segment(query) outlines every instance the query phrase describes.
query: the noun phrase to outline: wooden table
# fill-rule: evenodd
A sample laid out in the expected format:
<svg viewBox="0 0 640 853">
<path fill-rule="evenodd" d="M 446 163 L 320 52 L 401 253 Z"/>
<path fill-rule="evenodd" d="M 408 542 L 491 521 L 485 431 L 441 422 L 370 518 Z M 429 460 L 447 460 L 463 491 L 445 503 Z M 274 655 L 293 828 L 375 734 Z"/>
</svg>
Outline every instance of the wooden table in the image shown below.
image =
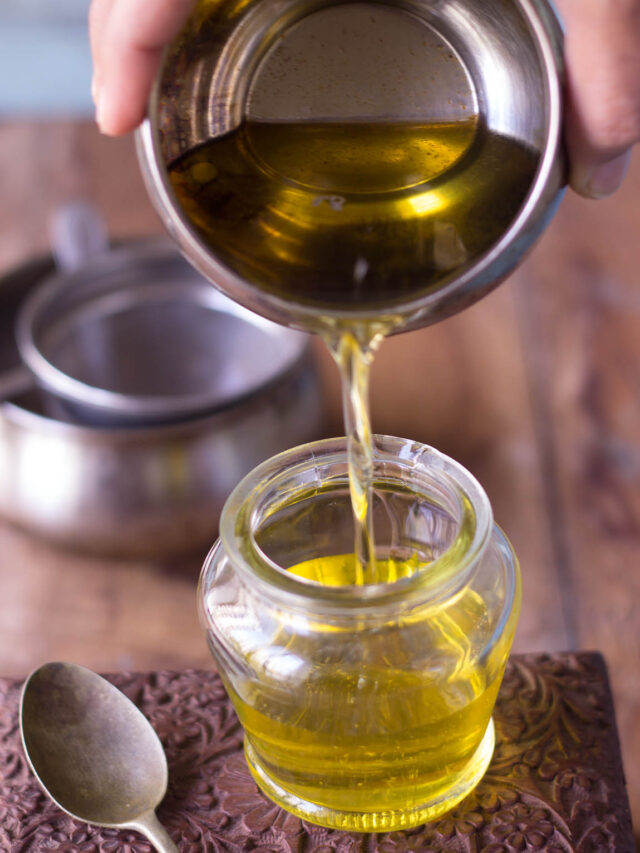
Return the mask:
<svg viewBox="0 0 640 853">
<path fill-rule="evenodd" d="M 425 441 L 457 458 L 480 478 L 492 500 L 497 520 L 512 539 L 522 563 L 526 594 L 515 649 L 521 651 L 596 649 L 603 653 L 610 669 L 636 831 L 640 831 L 640 569 L 640 203 L 640 156 L 636 156 L 626 185 L 610 201 L 588 202 L 569 194 L 553 224 L 526 264 L 504 285 L 476 306 L 440 325 L 388 340 L 375 363 L 372 400 L 374 430 Z M 0 674 L 18 677 L 45 660 L 67 659 L 101 670 L 207 667 L 210 660 L 197 621 L 194 603 L 200 557 L 174 565 L 113 562 L 57 551 L 5 525 L 0 525 Z M 47 219 L 58 203 L 79 196 L 88 197 L 104 211 L 112 236 L 147 234 L 161 231 L 139 177 L 131 140 L 104 140 L 89 123 L 0 124 L 0 271 L 47 247 Z M 342 433 L 336 374 L 320 346 L 316 354 L 324 377 L 332 433 Z"/>
</svg>

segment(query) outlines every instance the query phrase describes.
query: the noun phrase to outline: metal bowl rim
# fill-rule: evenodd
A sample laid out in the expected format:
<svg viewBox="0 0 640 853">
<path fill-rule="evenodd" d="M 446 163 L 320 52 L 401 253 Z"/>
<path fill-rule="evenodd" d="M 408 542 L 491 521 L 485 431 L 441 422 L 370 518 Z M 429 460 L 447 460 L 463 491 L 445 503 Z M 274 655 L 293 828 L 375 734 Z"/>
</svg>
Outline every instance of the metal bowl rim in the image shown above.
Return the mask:
<svg viewBox="0 0 640 853">
<path fill-rule="evenodd" d="M 206 300 L 220 303 L 220 312 L 232 315 L 252 326 L 285 339 L 291 350 L 277 371 L 270 377 L 214 403 L 208 393 L 200 393 L 178 396 L 171 395 L 147 397 L 125 394 L 91 386 L 70 376 L 57 368 L 43 355 L 35 343 L 31 331 L 38 314 L 45 307 L 53 302 L 58 294 L 93 275 L 116 275 L 119 267 L 126 269 L 127 259 L 134 259 L 138 263 L 158 261 L 164 258 L 173 261 L 183 260 L 171 242 L 165 238 L 152 238 L 109 251 L 97 257 L 88 264 L 71 272 L 56 272 L 44 278 L 25 299 L 18 313 L 16 336 L 23 361 L 33 372 L 39 384 L 57 396 L 75 403 L 88 411 L 94 410 L 126 420 L 129 425 L 143 425 L 158 420 L 181 420 L 187 417 L 210 414 L 230 408 L 277 382 L 304 354 L 308 342 L 299 332 L 278 326 L 234 302 L 227 296 L 217 291 L 184 260 L 185 273 L 192 277 L 193 287 L 211 290 Z"/>
<path fill-rule="evenodd" d="M 538 206 L 553 207 L 553 202 L 544 202 L 544 197 L 555 180 L 554 173 L 558 157 L 562 156 L 562 96 L 564 73 L 562 50 L 564 35 L 561 20 L 551 0 L 514 0 L 514 4 L 526 18 L 531 36 L 540 56 L 541 75 L 546 87 L 544 98 L 548 106 L 547 135 L 536 174 L 520 211 L 498 241 L 461 274 L 431 294 L 423 295 L 414 300 L 367 311 L 368 320 L 384 320 L 399 313 L 409 319 L 404 329 L 411 329 L 420 324 L 418 318 L 427 316 L 431 308 L 446 301 L 450 295 L 471 290 L 474 280 L 485 276 L 510 247 L 523 238 L 529 224 L 539 216 Z M 196 267 L 231 298 L 275 320 L 304 330 L 317 329 L 319 309 L 296 303 L 292 312 L 289 301 L 264 292 L 245 281 L 207 249 L 205 243 L 195 234 L 173 191 L 162 158 L 158 118 L 163 60 L 160 73 L 156 75 L 149 100 L 148 116 L 136 132 L 136 145 L 144 179 L 151 194 L 157 200 L 166 227 Z M 332 308 L 332 319 L 338 321 L 354 319 L 354 312 Z M 561 182 L 554 190 L 554 200 L 563 194 L 564 188 Z"/>
</svg>

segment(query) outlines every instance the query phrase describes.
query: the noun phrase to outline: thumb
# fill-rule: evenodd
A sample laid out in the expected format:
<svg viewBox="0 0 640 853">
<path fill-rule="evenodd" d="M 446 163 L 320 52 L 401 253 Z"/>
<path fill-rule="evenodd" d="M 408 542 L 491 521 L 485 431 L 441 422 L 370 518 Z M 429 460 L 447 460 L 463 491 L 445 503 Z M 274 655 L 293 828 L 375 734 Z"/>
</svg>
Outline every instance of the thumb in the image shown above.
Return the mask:
<svg viewBox="0 0 640 853">
<path fill-rule="evenodd" d="M 623 181 L 629 161 L 631 147 L 640 139 L 640 88 L 637 83 L 640 76 L 640 0 L 628 0 L 616 3 L 599 0 L 556 0 L 566 26 L 565 54 L 567 69 L 566 137 L 570 160 L 570 184 L 579 194 L 592 198 L 601 198 L 614 192 Z"/>
</svg>

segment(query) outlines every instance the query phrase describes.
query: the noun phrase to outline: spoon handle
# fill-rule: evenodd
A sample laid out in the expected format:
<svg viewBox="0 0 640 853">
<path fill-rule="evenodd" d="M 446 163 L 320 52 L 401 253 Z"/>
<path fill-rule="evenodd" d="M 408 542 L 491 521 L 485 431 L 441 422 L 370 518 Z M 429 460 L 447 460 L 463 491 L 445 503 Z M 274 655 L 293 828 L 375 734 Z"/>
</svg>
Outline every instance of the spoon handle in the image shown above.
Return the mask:
<svg viewBox="0 0 640 853">
<path fill-rule="evenodd" d="M 157 818 L 155 812 L 151 812 L 139 818 L 133 823 L 129 824 L 129 827 L 136 830 L 145 836 L 153 845 L 159 853 L 179 853 L 178 849 L 168 833 Z"/>
</svg>

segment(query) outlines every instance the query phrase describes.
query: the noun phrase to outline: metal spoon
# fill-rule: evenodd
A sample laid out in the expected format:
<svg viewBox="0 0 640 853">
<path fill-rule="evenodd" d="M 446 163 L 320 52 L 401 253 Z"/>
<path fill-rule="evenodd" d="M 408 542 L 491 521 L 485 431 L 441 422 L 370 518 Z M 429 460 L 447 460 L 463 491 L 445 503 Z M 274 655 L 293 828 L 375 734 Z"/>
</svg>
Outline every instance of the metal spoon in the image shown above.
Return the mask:
<svg viewBox="0 0 640 853">
<path fill-rule="evenodd" d="M 144 835 L 160 853 L 177 853 L 178 849 L 157 819 L 155 809 L 166 793 L 168 772 L 165 754 L 156 733 L 138 708 L 117 688 L 90 670 L 68 663 L 48 663 L 33 672 L 24 684 L 20 709 L 20 725 L 23 746 L 30 766 L 44 790 L 60 808 L 72 817 L 88 823 L 111 828 L 136 830 Z"/>
</svg>

